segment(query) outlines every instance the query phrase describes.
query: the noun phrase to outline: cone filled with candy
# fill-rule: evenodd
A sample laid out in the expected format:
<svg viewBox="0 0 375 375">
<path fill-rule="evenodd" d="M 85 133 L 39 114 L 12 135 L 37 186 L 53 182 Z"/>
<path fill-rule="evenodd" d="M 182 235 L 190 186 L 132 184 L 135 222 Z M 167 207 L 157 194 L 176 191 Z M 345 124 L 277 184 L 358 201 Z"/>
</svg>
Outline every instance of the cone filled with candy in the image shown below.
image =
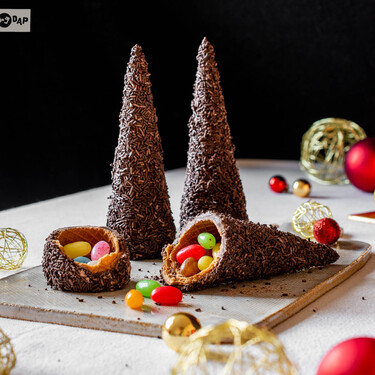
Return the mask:
<svg viewBox="0 0 375 375">
<path fill-rule="evenodd" d="M 336 261 L 339 257 L 336 251 L 327 245 L 314 243 L 287 232 L 280 231 L 275 227 L 236 219 L 230 216 L 211 212 L 208 212 L 200 215 L 186 224 L 174 241 L 163 250 L 163 260 L 162 275 L 166 283 L 179 288 L 184 292 L 202 289 L 223 283 L 263 278 L 274 275 L 320 266 L 324 266 Z M 198 272 L 186 272 L 185 268 L 192 269 L 191 265 L 185 265 L 188 261 L 192 263 L 196 260 Z M 211 241 L 207 241 L 207 233 L 213 236 L 215 241 L 214 248 Z M 206 234 L 205 240 L 200 242 L 199 237 L 202 233 Z"/>
</svg>

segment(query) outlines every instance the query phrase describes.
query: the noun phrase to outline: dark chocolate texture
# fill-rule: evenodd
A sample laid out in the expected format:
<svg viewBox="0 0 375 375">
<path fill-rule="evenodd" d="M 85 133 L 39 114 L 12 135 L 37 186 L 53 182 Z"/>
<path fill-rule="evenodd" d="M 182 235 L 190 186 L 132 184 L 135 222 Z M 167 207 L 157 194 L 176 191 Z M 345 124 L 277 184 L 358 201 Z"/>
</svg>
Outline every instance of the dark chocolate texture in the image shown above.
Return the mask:
<svg viewBox="0 0 375 375">
<path fill-rule="evenodd" d="M 161 142 L 157 126 L 157 118 L 152 95 L 147 62 L 140 46 L 136 45 L 132 48 L 125 78 L 123 96 L 123 104 L 119 119 L 120 119 L 118 144 L 115 151 L 112 173 L 112 190 L 107 217 L 107 225 L 123 235 L 129 248 L 131 259 L 148 259 L 160 257 L 163 246 L 172 241 L 175 235 L 175 227 L 171 211 L 167 186 L 165 176 Z"/>
<path fill-rule="evenodd" d="M 163 262 L 162 275 L 166 283 L 179 288 L 184 292 L 202 289 L 224 283 L 263 278 L 284 273 L 306 269 L 313 267 L 325 266 L 336 261 L 339 257 L 337 252 L 329 246 L 309 241 L 290 233 L 281 231 L 272 226 L 240 220 L 227 215 L 209 212 L 200 215 L 185 225 L 173 243 L 163 250 Z M 180 266 L 176 259 L 176 253 L 182 248 L 195 242 L 198 234 L 206 231 L 212 233 L 216 238 L 217 242 L 221 242 L 221 249 L 218 256 L 214 260 L 209 268 L 189 277 L 183 277 L 180 272 Z"/>
<path fill-rule="evenodd" d="M 112 291 L 124 288 L 130 279 L 131 266 L 129 256 L 129 252 L 124 239 L 121 235 L 114 230 L 106 227 L 94 227 L 86 226 L 84 227 L 69 227 L 58 229 L 52 232 L 46 240 L 44 248 L 42 264 L 43 271 L 48 285 L 59 290 L 77 292 L 89 292 Z M 110 245 L 112 250 L 118 247 L 119 256 L 113 264 L 111 269 L 100 272 L 93 272 L 71 259 L 63 252 L 62 247 L 68 243 L 78 241 L 86 241 L 92 245 L 101 240 L 106 240 Z"/>
<path fill-rule="evenodd" d="M 198 64 L 193 99 L 191 104 L 192 114 L 188 123 L 190 140 L 189 144 L 187 166 L 183 196 L 181 201 L 180 220 L 180 227 L 200 213 L 208 211 L 214 211 L 230 215 L 238 219 L 247 220 L 246 203 L 242 185 L 234 155 L 235 148 L 232 142 L 223 95 L 220 83 L 220 77 L 212 45 L 204 38 L 199 48 L 197 58 Z"/>
</svg>

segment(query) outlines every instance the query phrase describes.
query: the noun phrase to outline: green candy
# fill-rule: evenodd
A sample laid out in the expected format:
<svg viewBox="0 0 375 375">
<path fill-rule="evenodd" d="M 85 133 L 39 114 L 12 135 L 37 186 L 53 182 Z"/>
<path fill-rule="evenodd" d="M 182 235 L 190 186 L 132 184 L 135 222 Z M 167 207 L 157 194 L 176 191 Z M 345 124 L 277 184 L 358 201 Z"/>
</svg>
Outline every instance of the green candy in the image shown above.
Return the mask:
<svg viewBox="0 0 375 375">
<path fill-rule="evenodd" d="M 205 232 L 199 234 L 197 239 L 199 244 L 203 247 L 203 248 L 208 250 L 213 248 L 215 246 L 216 242 L 216 240 L 214 236 L 210 233 Z"/>
<path fill-rule="evenodd" d="M 158 283 L 159 282 L 153 280 L 149 280 L 145 279 L 140 281 L 136 284 L 136 290 L 137 290 L 144 296 L 142 297 L 150 298 L 152 291 L 158 287 L 162 286 Z"/>
</svg>

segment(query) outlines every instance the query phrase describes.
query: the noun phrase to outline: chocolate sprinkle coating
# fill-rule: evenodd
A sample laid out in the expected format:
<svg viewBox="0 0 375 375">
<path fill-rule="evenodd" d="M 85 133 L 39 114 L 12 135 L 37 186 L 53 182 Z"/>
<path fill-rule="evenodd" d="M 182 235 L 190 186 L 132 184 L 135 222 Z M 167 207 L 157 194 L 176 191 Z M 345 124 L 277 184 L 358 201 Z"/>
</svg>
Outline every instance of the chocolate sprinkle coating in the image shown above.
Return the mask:
<svg viewBox="0 0 375 375">
<path fill-rule="evenodd" d="M 59 290 L 77 292 L 89 292 L 112 291 L 124 288 L 130 279 L 131 266 L 129 256 L 129 252 L 124 239 L 121 235 L 114 230 L 106 227 L 99 227 L 86 226 L 82 227 L 68 227 L 58 229 L 52 232 L 46 240 L 44 248 L 42 264 L 43 272 L 48 284 L 54 288 Z M 78 241 L 86 241 L 92 245 L 101 240 L 106 240 L 110 245 L 112 250 L 118 248 L 119 256 L 113 265 L 111 269 L 100 272 L 92 272 L 84 266 L 70 258 L 63 252 L 62 247 L 68 243 Z"/>
<path fill-rule="evenodd" d="M 220 77 L 212 45 L 204 38 L 199 48 L 197 58 L 198 64 L 193 99 L 191 104 L 192 114 L 188 123 L 190 139 L 189 143 L 187 167 L 183 194 L 180 212 L 180 227 L 199 214 L 208 211 L 214 211 L 230 215 L 237 219 L 248 220 L 245 197 L 234 154 L 235 147 L 232 142 L 223 95 L 220 83 Z"/>
<path fill-rule="evenodd" d="M 265 278 L 269 276 L 321 266 L 325 266 L 336 261 L 339 256 L 337 252 L 329 246 L 309 241 L 290 233 L 281 231 L 272 226 L 236 219 L 230 216 L 211 212 L 208 212 L 200 215 L 188 223 L 179 234 L 173 243 L 167 246 L 163 251 L 163 260 L 162 275 L 166 284 L 177 287 L 184 292 L 202 289 L 218 284 L 246 280 Z M 189 277 L 182 276 L 180 272 L 180 265 L 175 258 L 177 253 L 181 248 L 196 242 L 197 235 L 202 232 L 209 232 L 215 236 L 217 242 L 221 242 L 221 248 L 218 255 L 207 269 Z"/>
<path fill-rule="evenodd" d="M 163 246 L 172 241 L 175 235 L 175 227 L 171 210 L 164 169 L 161 140 L 158 132 L 156 111 L 153 105 L 153 100 L 147 62 L 140 46 L 136 45 L 132 48 L 125 78 L 123 96 L 123 104 L 119 119 L 120 119 L 118 144 L 115 151 L 112 173 L 112 190 L 107 217 L 107 225 L 123 235 L 130 250 L 131 259 L 150 259 L 160 257 Z"/>
</svg>

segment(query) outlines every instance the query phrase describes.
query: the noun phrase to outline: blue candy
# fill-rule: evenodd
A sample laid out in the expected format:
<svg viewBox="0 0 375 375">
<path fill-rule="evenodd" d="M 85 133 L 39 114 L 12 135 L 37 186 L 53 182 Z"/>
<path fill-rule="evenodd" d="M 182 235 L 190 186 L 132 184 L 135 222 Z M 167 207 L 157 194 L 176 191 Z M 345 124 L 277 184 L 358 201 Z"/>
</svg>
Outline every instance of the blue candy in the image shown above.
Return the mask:
<svg viewBox="0 0 375 375">
<path fill-rule="evenodd" d="M 84 263 L 86 264 L 91 261 L 89 258 L 82 256 L 81 256 L 74 258 L 74 260 L 75 262 Z"/>
</svg>

